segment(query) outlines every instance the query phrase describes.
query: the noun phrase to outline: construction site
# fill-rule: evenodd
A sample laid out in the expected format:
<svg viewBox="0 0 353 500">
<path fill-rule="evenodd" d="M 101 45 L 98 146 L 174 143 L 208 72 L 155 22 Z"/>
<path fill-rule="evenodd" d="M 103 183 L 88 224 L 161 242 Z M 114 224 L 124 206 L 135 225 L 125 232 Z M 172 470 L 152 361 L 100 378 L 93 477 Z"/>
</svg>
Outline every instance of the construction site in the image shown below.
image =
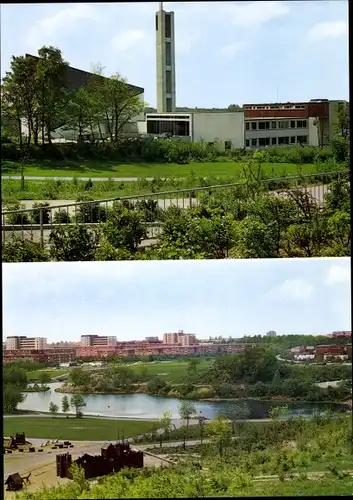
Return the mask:
<svg viewBox="0 0 353 500">
<path fill-rule="evenodd" d="M 121 442 L 116 443 L 67 441 L 59 442 L 58 440 L 44 441 L 37 439 L 26 440 L 24 433 L 18 433 L 15 437 L 3 438 L 4 470 L 4 498 L 9 500 L 16 498 L 16 493 L 20 491 L 33 492 L 41 488 L 61 485 L 69 482 L 72 478 L 70 468 L 74 463 L 83 469 L 86 479 L 92 479 L 116 472 L 124 468 L 158 467 L 162 465 L 168 465 L 168 461 L 161 457 L 135 449 L 127 443 Z"/>
</svg>

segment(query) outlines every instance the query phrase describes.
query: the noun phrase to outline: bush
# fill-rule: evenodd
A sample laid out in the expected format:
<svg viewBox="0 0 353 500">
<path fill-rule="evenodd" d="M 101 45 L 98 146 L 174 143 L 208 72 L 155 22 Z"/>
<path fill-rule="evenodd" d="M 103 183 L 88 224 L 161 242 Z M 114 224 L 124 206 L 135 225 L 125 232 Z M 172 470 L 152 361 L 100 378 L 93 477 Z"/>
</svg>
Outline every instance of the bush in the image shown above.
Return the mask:
<svg viewBox="0 0 353 500">
<path fill-rule="evenodd" d="M 52 230 L 49 237 L 50 250 L 50 254 L 53 259 L 59 261 L 90 261 L 94 260 L 94 256 L 99 240 L 98 234 L 92 230 L 90 231 L 81 225 L 74 225 L 76 226 L 59 227 Z"/>
<path fill-rule="evenodd" d="M 33 242 L 29 240 L 23 240 L 20 238 L 13 236 L 10 241 L 5 241 L 2 247 L 2 258 L 3 262 L 44 262 L 49 261 L 49 256 L 47 252 L 43 249 L 39 243 Z"/>
<path fill-rule="evenodd" d="M 41 222 L 41 212 L 42 214 L 42 223 L 45 224 L 49 224 L 50 220 L 50 204 L 48 203 L 34 203 L 32 207 L 34 209 L 31 213 L 31 218 L 33 223 L 36 224 L 40 224 Z"/>
<path fill-rule="evenodd" d="M 71 222 L 71 218 L 70 215 L 67 210 L 63 209 L 59 209 L 54 213 L 53 220 L 54 223 L 62 224 Z"/>
<path fill-rule="evenodd" d="M 10 225 L 23 225 L 30 224 L 30 220 L 29 215 L 27 212 L 17 212 L 15 211 L 24 209 L 24 205 L 17 202 L 9 204 L 4 205 L 5 211 L 11 211 L 12 213 L 6 215 L 6 223 Z"/>
</svg>

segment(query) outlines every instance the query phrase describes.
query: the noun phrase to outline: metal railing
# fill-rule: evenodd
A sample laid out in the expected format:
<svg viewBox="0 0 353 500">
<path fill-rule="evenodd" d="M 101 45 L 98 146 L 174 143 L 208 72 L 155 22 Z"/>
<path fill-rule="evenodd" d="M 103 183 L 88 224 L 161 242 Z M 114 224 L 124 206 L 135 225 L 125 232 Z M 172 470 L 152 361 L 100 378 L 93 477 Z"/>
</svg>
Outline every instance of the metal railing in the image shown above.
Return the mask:
<svg viewBox="0 0 353 500">
<path fill-rule="evenodd" d="M 93 228 L 102 223 L 106 222 L 114 203 L 121 203 L 129 208 L 138 207 L 145 215 L 145 223 L 147 227 L 147 239 L 156 240 L 160 234 L 163 223 L 163 214 L 171 206 L 187 209 L 199 205 L 204 195 L 212 195 L 218 192 L 231 192 L 233 196 L 241 198 L 253 195 L 255 189 L 261 189 L 282 196 L 287 196 L 289 192 L 298 189 L 309 193 L 311 197 L 322 208 L 324 204 L 325 195 L 328 190 L 328 184 L 338 178 L 349 179 L 348 171 L 343 170 L 296 176 L 287 176 L 282 178 L 266 179 L 217 185 L 197 187 L 129 196 L 118 197 L 100 200 L 73 202 L 56 202 L 46 207 L 28 207 L 19 209 L 2 211 L 1 215 L 2 225 L 2 241 L 5 242 L 8 236 L 15 235 L 23 239 L 29 239 L 40 242 L 44 246 L 54 228 L 79 224 Z M 33 201 L 33 205 L 37 202 Z"/>
</svg>

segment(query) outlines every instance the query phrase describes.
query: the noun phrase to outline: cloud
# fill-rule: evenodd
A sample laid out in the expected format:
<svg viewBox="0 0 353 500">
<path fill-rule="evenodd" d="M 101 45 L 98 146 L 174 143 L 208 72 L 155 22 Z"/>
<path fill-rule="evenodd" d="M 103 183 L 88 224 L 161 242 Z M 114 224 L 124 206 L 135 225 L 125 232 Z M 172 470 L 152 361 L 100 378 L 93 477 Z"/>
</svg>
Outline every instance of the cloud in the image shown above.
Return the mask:
<svg viewBox="0 0 353 500">
<path fill-rule="evenodd" d="M 179 34 L 177 31 L 175 38 L 176 38 L 176 42 L 175 47 L 176 52 L 184 54 L 190 52 L 195 48 L 195 44 L 199 41 L 201 37 L 200 33 L 196 32 L 190 33 L 192 32 L 188 32 L 184 31 Z"/>
<path fill-rule="evenodd" d="M 290 279 L 285 281 L 281 284 L 269 290 L 267 294 L 268 298 L 276 300 L 306 300 L 312 297 L 314 293 L 314 287 L 303 279 L 299 278 L 300 279 Z"/>
<path fill-rule="evenodd" d="M 261 1 L 263 2 L 254 1 L 250 3 L 245 3 L 228 5 L 224 8 L 228 11 L 229 18 L 233 25 L 245 28 L 257 28 L 265 24 L 271 20 L 285 15 L 289 13 L 290 9 L 289 5 L 282 1 Z"/>
<path fill-rule="evenodd" d="M 346 21 L 332 21 L 328 22 L 324 22 L 315 24 L 308 32 L 308 41 L 315 43 L 321 42 L 329 38 L 335 38 L 343 36 L 348 36 L 348 25 Z"/>
<path fill-rule="evenodd" d="M 143 42 L 146 42 L 149 37 L 145 31 L 140 29 L 127 29 L 129 30 L 124 30 L 113 38 L 111 41 L 112 46 L 116 52 L 125 52 L 134 48 L 135 48 Z"/>
<path fill-rule="evenodd" d="M 239 52 L 244 50 L 248 48 L 250 44 L 245 40 L 241 40 L 243 41 L 238 41 L 224 46 L 220 48 L 219 54 L 223 57 L 231 59 Z"/>
<path fill-rule="evenodd" d="M 327 274 L 326 281 L 325 279 L 325 284 L 328 286 L 333 286 L 337 284 L 346 284 L 350 283 L 351 278 L 350 277 L 350 270 L 349 265 L 343 265 L 335 264 L 330 267 L 330 268 Z"/>
<path fill-rule="evenodd" d="M 43 44 L 48 45 L 58 37 L 63 35 L 63 30 L 65 30 L 65 35 L 77 25 L 77 23 L 83 20 L 96 20 L 98 16 L 98 13 L 95 7 L 89 4 L 75 4 L 75 5 L 61 9 L 52 16 L 48 16 L 40 19 L 30 28 L 26 38 L 26 43 L 33 49 L 37 49 Z"/>
</svg>

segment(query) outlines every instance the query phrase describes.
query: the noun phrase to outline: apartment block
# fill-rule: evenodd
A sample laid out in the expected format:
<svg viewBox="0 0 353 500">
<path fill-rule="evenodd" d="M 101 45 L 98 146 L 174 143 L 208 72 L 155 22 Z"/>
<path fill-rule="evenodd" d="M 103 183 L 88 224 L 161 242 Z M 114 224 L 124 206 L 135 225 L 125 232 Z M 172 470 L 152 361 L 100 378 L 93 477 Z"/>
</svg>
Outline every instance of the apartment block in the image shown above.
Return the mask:
<svg viewBox="0 0 353 500">
<path fill-rule="evenodd" d="M 197 341 L 196 336 L 197 335 L 184 333 L 183 329 L 178 331 L 179 332 L 165 333 L 163 336 L 163 342 L 164 344 L 188 346 L 197 344 Z"/>
<path fill-rule="evenodd" d="M 345 338 L 350 339 L 352 336 L 352 332 L 350 331 L 335 331 L 328 335 L 328 337 L 333 338 Z"/>
<path fill-rule="evenodd" d="M 27 359 L 36 362 L 48 363 L 49 364 L 58 365 L 61 363 L 67 363 L 73 361 L 76 357 L 76 348 L 58 348 L 37 349 L 25 349 L 5 350 L 3 353 L 3 363 L 12 362 L 21 359 Z"/>
<path fill-rule="evenodd" d="M 80 345 L 84 347 L 97 346 L 113 346 L 117 344 L 117 340 L 116 336 L 109 336 L 89 335 L 81 335 L 80 341 Z"/>
<path fill-rule="evenodd" d="M 45 349 L 47 346 L 47 339 L 42 337 L 37 337 L 15 336 L 6 337 L 5 350 L 21 350 L 25 349 L 30 350 Z"/>
<path fill-rule="evenodd" d="M 245 130 L 245 148 L 262 148 L 272 146 L 302 145 L 319 146 L 323 146 L 328 144 L 332 136 L 338 105 L 341 101 L 330 101 L 327 99 L 314 99 L 308 102 L 260 104 L 246 104 L 243 106 L 244 110 Z"/>
</svg>

